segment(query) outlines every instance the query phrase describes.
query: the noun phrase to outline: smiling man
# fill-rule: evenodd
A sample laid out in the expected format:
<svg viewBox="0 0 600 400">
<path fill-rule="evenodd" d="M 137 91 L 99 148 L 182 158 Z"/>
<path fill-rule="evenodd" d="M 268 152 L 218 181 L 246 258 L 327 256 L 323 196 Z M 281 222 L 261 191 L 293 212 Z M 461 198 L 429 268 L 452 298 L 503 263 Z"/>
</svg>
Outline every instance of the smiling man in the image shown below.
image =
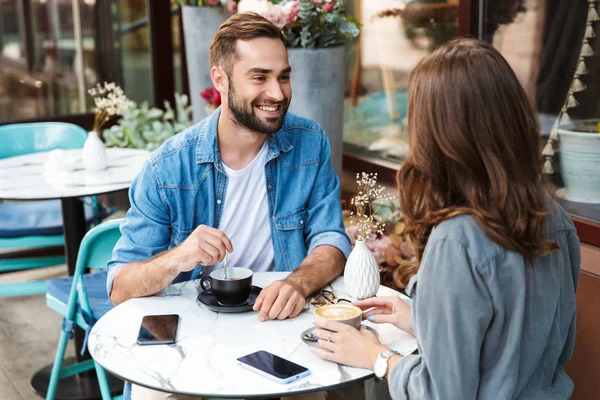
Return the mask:
<svg viewBox="0 0 600 400">
<path fill-rule="evenodd" d="M 351 246 L 343 226 L 340 202 L 340 185 L 331 165 L 329 144 L 325 132 L 312 120 L 287 112 L 292 96 L 290 81 L 292 72 L 281 30 L 255 13 L 242 13 L 231 17 L 217 31 L 210 48 L 211 78 L 223 100 L 222 106 L 209 117 L 172 138 L 155 151 L 130 189 L 131 207 L 121 228 L 122 237 L 116 246 L 109 267 L 107 289 L 113 302 L 118 304 L 131 298 L 156 294 L 170 284 L 197 278 L 221 267 L 226 253 L 229 266 L 246 267 L 256 271 L 291 271 L 290 276 L 263 289 L 254 306 L 261 321 L 293 318 L 301 312 L 309 295 L 341 274 Z"/>
</svg>

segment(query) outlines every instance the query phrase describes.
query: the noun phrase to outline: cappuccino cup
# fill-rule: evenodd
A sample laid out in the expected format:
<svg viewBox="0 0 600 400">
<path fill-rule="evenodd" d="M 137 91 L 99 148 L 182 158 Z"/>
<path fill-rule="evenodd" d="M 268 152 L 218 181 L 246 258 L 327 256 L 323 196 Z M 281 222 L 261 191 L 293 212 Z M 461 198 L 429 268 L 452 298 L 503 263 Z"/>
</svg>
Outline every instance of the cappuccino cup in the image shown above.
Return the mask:
<svg viewBox="0 0 600 400">
<path fill-rule="evenodd" d="M 330 304 L 321 306 L 314 310 L 314 314 L 315 318 L 340 322 L 351 326 L 357 329 L 360 329 L 362 320 L 362 309 L 349 303 L 338 303 L 336 304 Z"/>
</svg>

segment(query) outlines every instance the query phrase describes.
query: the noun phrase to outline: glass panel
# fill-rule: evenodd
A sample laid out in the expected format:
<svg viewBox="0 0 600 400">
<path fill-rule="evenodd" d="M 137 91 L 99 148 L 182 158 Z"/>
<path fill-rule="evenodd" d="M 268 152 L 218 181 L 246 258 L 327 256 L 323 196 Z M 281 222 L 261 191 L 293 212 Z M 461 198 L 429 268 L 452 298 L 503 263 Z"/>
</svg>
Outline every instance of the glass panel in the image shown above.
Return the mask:
<svg viewBox="0 0 600 400">
<path fill-rule="evenodd" d="M 121 58 L 121 72 L 122 80 L 121 85 L 128 97 L 139 104 L 145 101 L 152 102 L 152 70 L 150 48 L 150 42 L 148 22 L 147 0 L 118 0 L 118 14 L 116 23 L 120 24 Z"/>
<path fill-rule="evenodd" d="M 178 93 L 182 93 L 182 71 L 181 48 L 180 37 L 179 12 L 172 16 L 172 24 L 173 46 L 173 62 L 175 74 L 175 91 Z"/>
<path fill-rule="evenodd" d="M 352 78 L 354 70 L 359 69 L 360 73 L 351 81 L 350 93 L 345 102 L 344 121 L 344 152 L 368 155 L 396 162 L 402 160 L 408 149 L 405 132 L 407 103 L 406 88 L 408 71 L 422 57 L 441 44 L 458 36 L 458 18 L 459 4 L 458 0 L 439 1 L 423 0 L 415 0 L 408 2 L 400 2 L 393 0 L 363 1 L 356 0 L 347 4 L 353 5 L 353 14 L 362 24 L 360 46 L 352 45 L 350 51 L 350 70 L 348 76 Z"/>
<path fill-rule="evenodd" d="M 0 54 L 4 57 L 14 60 L 21 61 L 25 61 L 25 54 L 23 36 L 19 6 L 20 1 L 14 0 L 0 0 Z"/>
<path fill-rule="evenodd" d="M 553 172 L 552 177 L 558 200 L 568 212 L 585 219 L 600 222 L 600 176 L 597 172 L 600 168 L 600 102 L 597 94 L 600 89 L 600 60 L 593 55 L 600 52 L 600 41 L 593 38 L 600 33 L 596 4 L 585 1 L 571 2 L 553 2 L 542 0 L 518 0 L 508 2 L 511 6 L 497 7 L 498 2 L 485 1 L 485 38 L 493 43 L 508 61 L 524 86 L 536 100 L 544 146 L 552 138 L 554 156 L 550 157 Z M 551 134 L 557 123 L 556 135 Z M 546 153 L 551 156 L 547 146 Z"/>
<path fill-rule="evenodd" d="M 30 72 L 25 64 L 9 63 L 6 59 L 23 57 L 24 42 L 20 24 L 24 17 L 18 1 L 0 0 L 1 15 L 0 22 L 0 42 L 4 57 L 0 62 L 0 119 L 4 120 L 46 117 L 81 113 L 90 111 L 93 106 L 93 100 L 86 91 L 107 76 L 123 87 L 129 97 L 139 103 L 152 99 L 151 65 L 146 0 L 108 0 L 104 3 L 93 0 L 79 0 L 79 11 L 82 35 L 83 68 L 79 67 L 75 57 L 77 45 L 75 38 L 74 12 L 71 0 L 31 0 L 31 31 L 33 46 L 33 67 Z M 84 76 L 79 77 L 80 68 Z"/>
</svg>

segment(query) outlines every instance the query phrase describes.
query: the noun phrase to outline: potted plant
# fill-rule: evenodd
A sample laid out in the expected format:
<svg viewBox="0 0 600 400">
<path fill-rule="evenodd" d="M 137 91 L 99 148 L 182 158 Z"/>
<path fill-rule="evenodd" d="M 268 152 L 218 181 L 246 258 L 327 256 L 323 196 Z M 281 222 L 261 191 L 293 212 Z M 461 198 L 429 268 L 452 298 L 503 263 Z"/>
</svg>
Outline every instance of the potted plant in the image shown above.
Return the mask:
<svg viewBox="0 0 600 400">
<path fill-rule="evenodd" d="M 557 192 L 558 196 L 574 202 L 600 204 L 600 177 L 597 172 L 600 168 L 600 119 L 589 119 L 587 120 L 579 120 L 559 125 L 558 132 L 560 147 L 560 170 L 564 187 Z"/>
<path fill-rule="evenodd" d="M 182 8 L 183 27 L 185 44 L 186 57 L 192 108 L 193 122 L 198 122 L 207 116 L 203 101 L 199 94 L 206 88 L 213 86 L 210 75 L 209 54 L 210 44 L 218 28 L 231 14 L 236 12 L 238 0 L 175 0 Z"/>
<path fill-rule="evenodd" d="M 239 4 L 239 12 L 252 11 L 259 13 L 282 29 L 286 39 L 290 63 L 293 71 L 292 86 L 293 93 L 290 111 L 313 119 L 320 124 L 328 135 L 331 145 L 331 158 L 335 171 L 341 176 L 342 162 L 343 107 L 346 78 L 346 43 L 359 35 L 358 23 L 351 17 L 347 15 L 344 0 L 241 0 Z"/>
<path fill-rule="evenodd" d="M 169 102 L 165 101 L 164 110 L 150 106 L 146 101 L 139 106 L 134 103 L 128 108 L 123 110 L 119 113 L 121 117 L 117 124 L 102 132 L 108 147 L 136 148 L 152 151 L 159 147 L 164 141 L 190 126 L 191 122 L 190 117 L 191 109 L 188 105 L 188 99 L 186 95 L 180 95 L 175 93 L 175 108 L 173 109 Z"/>
</svg>

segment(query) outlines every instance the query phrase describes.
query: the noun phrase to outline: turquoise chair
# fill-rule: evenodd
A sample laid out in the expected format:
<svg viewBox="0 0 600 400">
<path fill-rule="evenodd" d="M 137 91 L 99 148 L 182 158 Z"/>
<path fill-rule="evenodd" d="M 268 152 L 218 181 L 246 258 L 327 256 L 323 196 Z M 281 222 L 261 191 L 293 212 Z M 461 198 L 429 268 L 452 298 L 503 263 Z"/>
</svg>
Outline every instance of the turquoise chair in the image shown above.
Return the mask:
<svg viewBox="0 0 600 400">
<path fill-rule="evenodd" d="M 9 253 L 28 248 L 45 248 L 65 245 L 62 230 L 62 214 L 60 200 L 34 202 L 0 202 L 0 250 Z M 75 149 L 82 148 L 87 137 L 87 132 L 82 128 L 73 124 L 54 122 L 11 124 L 0 127 L 0 159 L 56 149 Z M 51 266 L 66 263 L 64 255 L 37 257 L 20 257 L 16 258 L 0 257 L 0 273 L 5 272 Z M 21 283 L 0 284 L 0 297 L 39 294 L 45 293 L 45 280 Z M 97 198 L 88 198 L 85 209 L 87 220 L 93 223 L 110 214 L 98 207 Z"/>
<path fill-rule="evenodd" d="M 122 395 L 111 397 L 105 370 L 92 359 L 87 360 L 67 366 L 63 366 L 63 361 L 68 340 L 73 337 L 73 329 L 75 324 L 86 331 L 86 339 L 84 343 L 84 350 L 88 334 L 96 321 L 113 307 L 106 292 L 106 281 L 107 277 L 106 266 L 111 257 L 112 251 L 121 234 L 119 229 L 122 219 L 117 219 L 102 223 L 89 230 L 81 242 L 74 275 L 70 277 L 56 278 L 48 281 L 46 299 L 48 307 L 63 316 L 62 330 L 59 340 L 48 387 L 46 399 L 53 400 L 60 379 L 88 370 L 95 369 L 101 393 L 103 400 L 122 399 Z M 86 268 L 99 270 L 98 272 L 83 274 Z"/>
</svg>

